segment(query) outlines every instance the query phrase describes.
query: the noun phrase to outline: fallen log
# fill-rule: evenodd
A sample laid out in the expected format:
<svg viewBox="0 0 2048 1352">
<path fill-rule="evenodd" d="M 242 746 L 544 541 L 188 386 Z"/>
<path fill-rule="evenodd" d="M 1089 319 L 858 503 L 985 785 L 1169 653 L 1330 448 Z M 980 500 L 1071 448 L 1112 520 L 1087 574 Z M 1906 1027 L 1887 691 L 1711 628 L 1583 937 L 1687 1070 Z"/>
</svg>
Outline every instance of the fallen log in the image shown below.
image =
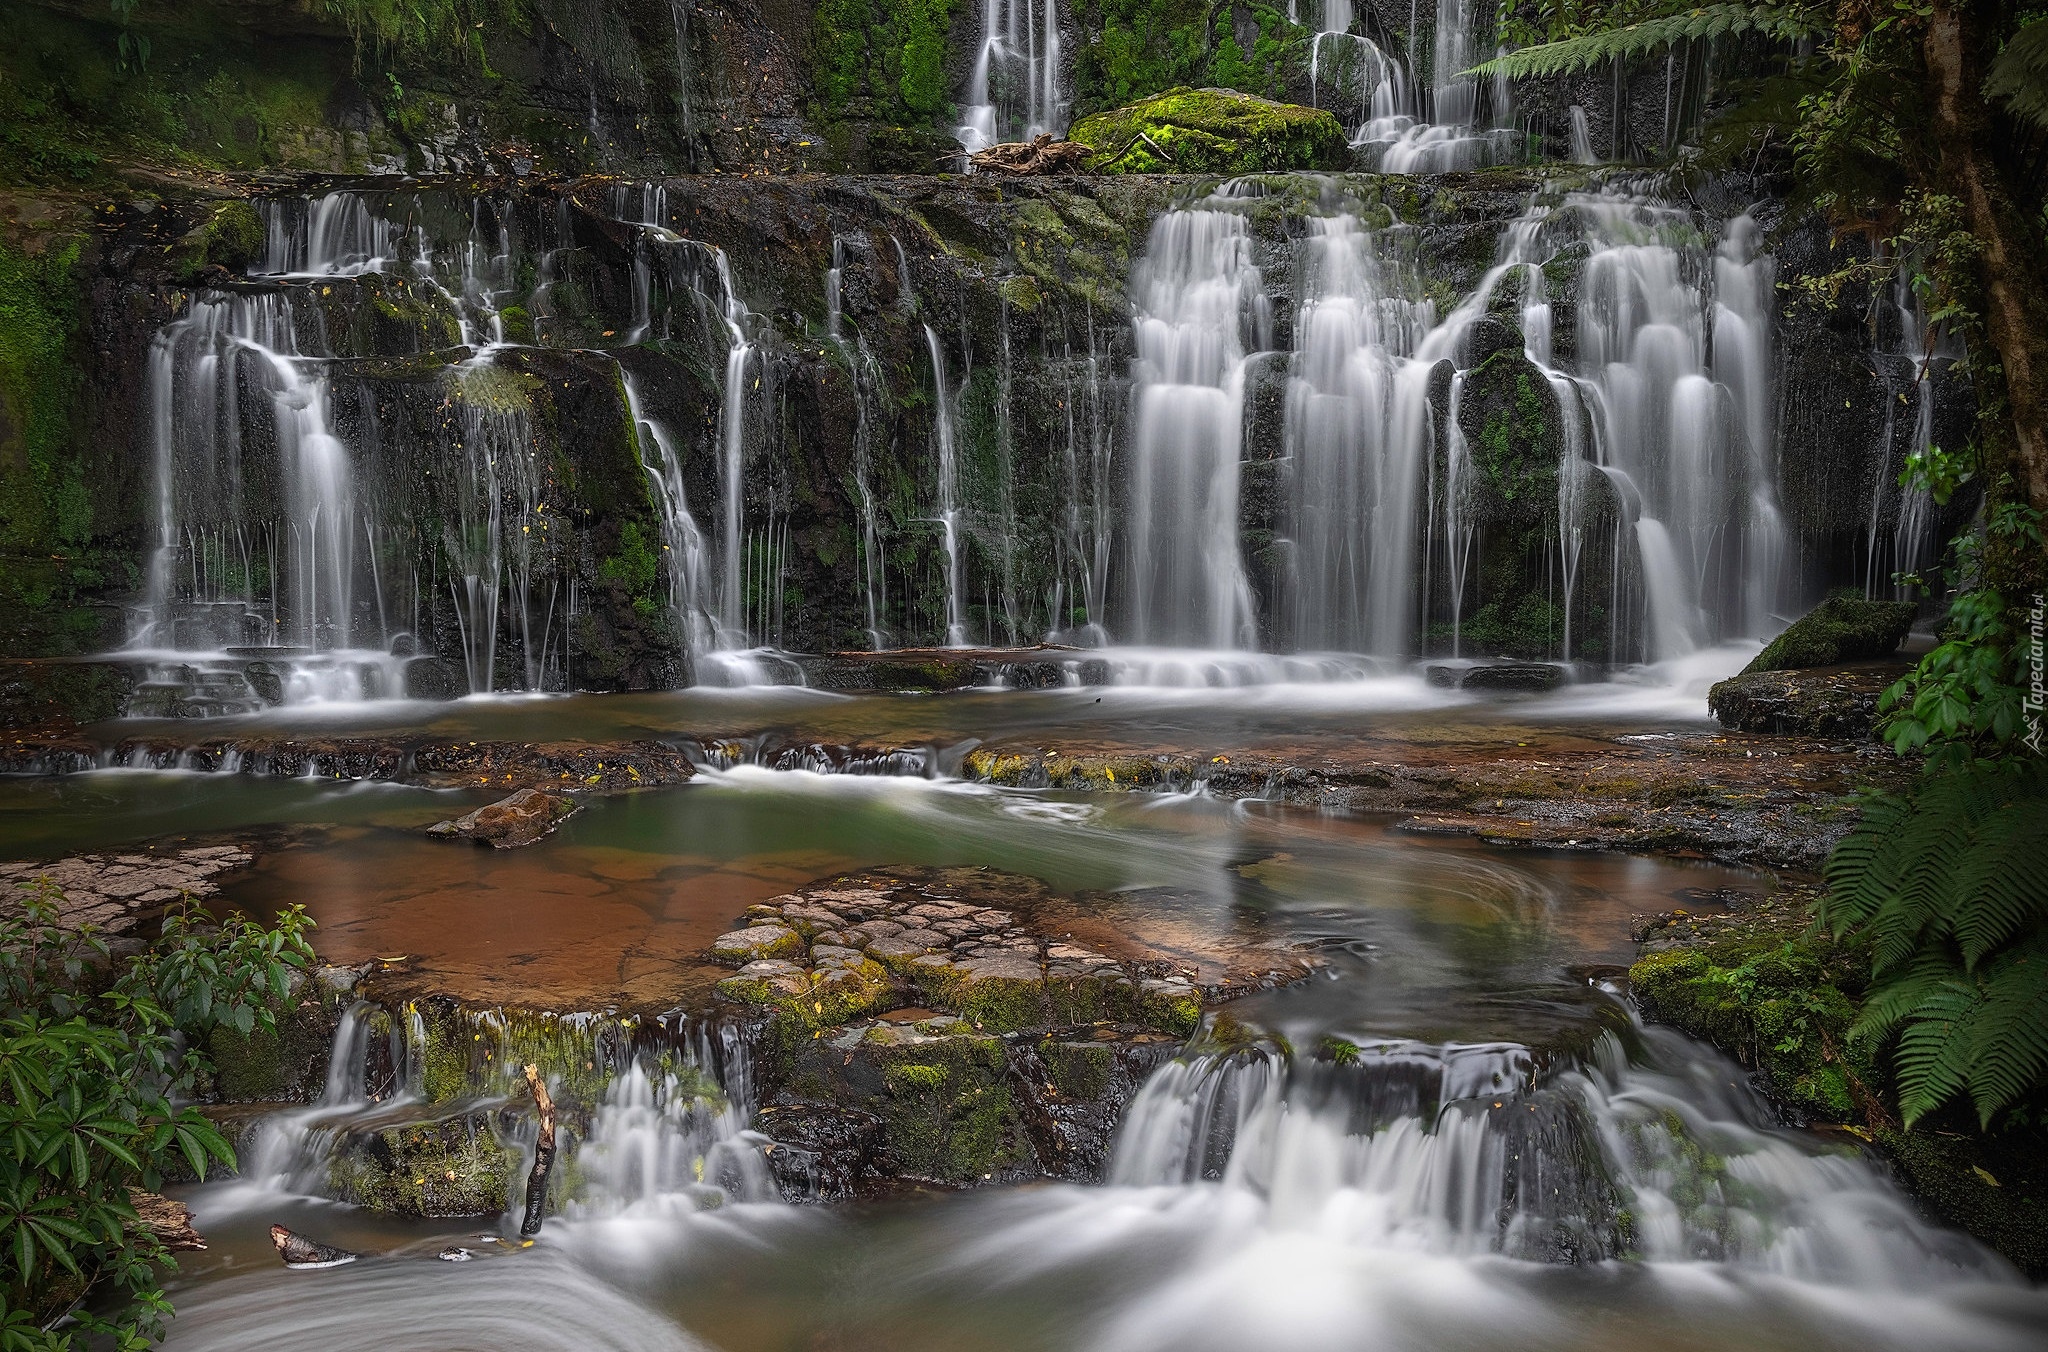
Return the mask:
<svg viewBox="0 0 2048 1352">
<path fill-rule="evenodd" d="M 520 1232 L 523 1237 L 532 1237 L 541 1229 L 545 1213 L 548 1183 L 556 1151 L 554 1105 L 536 1065 L 528 1064 L 522 1069 L 538 1110 L 540 1125 L 535 1158 L 527 1184 L 525 1213 Z"/>
<path fill-rule="evenodd" d="M 286 1266 L 295 1269 L 308 1269 L 332 1267 L 356 1261 L 359 1255 L 353 1252 L 327 1245 L 298 1234 L 281 1225 L 274 1224 L 270 1229 L 270 1237 Z"/>
</svg>

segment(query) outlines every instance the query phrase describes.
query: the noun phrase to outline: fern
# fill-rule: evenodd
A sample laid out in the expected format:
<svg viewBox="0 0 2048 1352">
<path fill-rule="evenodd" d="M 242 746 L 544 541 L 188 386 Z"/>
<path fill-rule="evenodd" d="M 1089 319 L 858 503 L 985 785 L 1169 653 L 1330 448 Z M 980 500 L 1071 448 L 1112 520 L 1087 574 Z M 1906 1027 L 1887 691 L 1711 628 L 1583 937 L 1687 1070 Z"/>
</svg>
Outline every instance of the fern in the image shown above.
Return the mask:
<svg viewBox="0 0 2048 1352">
<path fill-rule="evenodd" d="M 1958 1096 L 1967 1095 L 1984 1127 L 2007 1108 L 2048 1084 L 2048 763 L 2031 759 L 1978 762 L 1926 778 L 1909 796 L 1875 799 L 1829 860 L 1820 919 L 1839 938 L 1858 933 L 1872 943 L 1874 983 L 1850 1035 L 1860 1040 L 1891 1041 L 1901 1112 L 1908 1126 Z"/>
<path fill-rule="evenodd" d="M 2048 21 L 2037 21 L 2018 31 L 2005 45 L 1993 62 L 1984 82 L 1984 92 L 1987 98 L 2003 102 L 2013 115 L 2038 130 L 2048 131 Z"/>
<path fill-rule="evenodd" d="M 1754 33 L 1786 42 L 1822 32 L 1829 27 L 1827 13 L 1819 7 L 1796 2 L 1791 4 L 1715 4 L 1692 8 L 1618 27 L 1602 29 L 1505 53 L 1465 73 L 1523 80 L 1575 72 L 1686 41 Z"/>
</svg>

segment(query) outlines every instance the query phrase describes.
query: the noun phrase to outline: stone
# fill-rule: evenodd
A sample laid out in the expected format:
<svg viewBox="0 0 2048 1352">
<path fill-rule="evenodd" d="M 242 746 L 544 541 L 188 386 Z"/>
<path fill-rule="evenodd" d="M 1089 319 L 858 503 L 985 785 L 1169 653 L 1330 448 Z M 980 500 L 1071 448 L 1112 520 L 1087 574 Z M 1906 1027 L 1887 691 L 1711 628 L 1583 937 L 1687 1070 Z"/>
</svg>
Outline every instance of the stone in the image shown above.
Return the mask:
<svg viewBox="0 0 2048 1352">
<path fill-rule="evenodd" d="M 1773 639 L 1743 670 L 1742 675 L 1831 665 L 1885 658 L 1894 653 L 1911 628 L 1918 610 L 1914 603 L 1866 600 L 1855 596 L 1833 595 Z"/>
<path fill-rule="evenodd" d="M 1565 670 L 1560 666 L 1544 663 L 1491 663 L 1474 666 L 1465 673 L 1460 685 L 1464 689 L 1483 689 L 1540 692 L 1559 688 L 1565 681 Z"/>
<path fill-rule="evenodd" d="M 1119 174 L 1165 173 L 1250 173 L 1263 171 L 1340 169 L 1350 161 L 1349 139 L 1333 114 L 1324 110 L 1277 102 L 1231 90 L 1178 87 L 1125 107 L 1085 117 L 1070 130 L 1070 139 L 1091 147 L 1096 172 Z"/>
<path fill-rule="evenodd" d="M 773 923 L 762 923 L 724 934 L 714 941 L 711 951 L 715 960 L 731 963 L 750 963 L 758 959 L 783 958 L 802 953 L 804 946 L 801 937 L 789 927 Z"/>
<path fill-rule="evenodd" d="M 1868 736 L 1874 727 L 1881 693 L 1908 670 L 1901 664 L 1876 664 L 1857 667 L 1744 673 L 1717 683 L 1709 689 L 1708 706 L 1724 728 L 1745 732 L 1860 739 Z"/>
<path fill-rule="evenodd" d="M 532 844 L 545 837 L 578 809 L 576 803 L 564 796 L 529 787 L 453 820 L 440 822 L 429 828 L 428 834 L 435 839 L 465 840 L 499 849 L 516 848 Z"/>
</svg>

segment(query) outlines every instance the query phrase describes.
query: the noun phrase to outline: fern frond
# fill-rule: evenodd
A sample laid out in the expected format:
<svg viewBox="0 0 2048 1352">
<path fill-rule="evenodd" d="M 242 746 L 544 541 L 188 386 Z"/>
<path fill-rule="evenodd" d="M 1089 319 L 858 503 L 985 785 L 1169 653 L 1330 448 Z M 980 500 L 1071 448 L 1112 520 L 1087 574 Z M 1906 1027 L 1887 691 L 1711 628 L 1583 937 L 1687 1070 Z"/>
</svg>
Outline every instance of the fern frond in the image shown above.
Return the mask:
<svg viewBox="0 0 2048 1352">
<path fill-rule="evenodd" d="M 2008 40 L 1991 65 L 1983 86 L 1985 97 L 2003 103 L 2014 116 L 2042 131 L 2048 131 L 2048 22 L 2036 21 L 2021 30 Z"/>
<path fill-rule="evenodd" d="M 1854 1041 L 1881 1041 L 1943 991 L 1964 984 L 1966 975 L 1944 950 L 1934 949 L 1920 955 L 1907 972 L 1870 990 L 1856 1020 L 1848 1031 Z"/>
<path fill-rule="evenodd" d="M 1969 1080 L 1971 1097 L 1982 1125 L 1988 1129 L 1995 1114 L 2021 1098 L 2048 1076 L 2048 933 L 2041 933 L 2032 942 L 2001 956 L 1987 973 L 1981 1002 L 1970 1016 Z"/>
<path fill-rule="evenodd" d="M 1784 5 L 1730 3 L 1707 5 L 1619 27 L 1584 34 L 1507 53 L 1473 68 L 1465 74 L 1514 79 L 1537 78 L 1586 70 L 1611 60 L 1629 57 L 1688 40 L 1709 39 L 1752 32 L 1787 42 L 1822 31 L 1826 22 L 1823 12 L 1802 4 Z"/>
<path fill-rule="evenodd" d="M 1911 803 L 1899 798 L 1884 797 L 1866 801 L 1859 823 L 1837 846 L 1824 867 L 1827 891 L 1818 908 L 1819 919 L 1839 939 L 1851 929 L 1865 922 L 1881 908 L 1892 894 L 1894 874 L 1891 865 L 1896 849 L 1898 825 L 1910 815 Z"/>
<path fill-rule="evenodd" d="M 1900 1036 L 1894 1060 L 1902 1119 L 1908 1128 L 1962 1090 L 1967 1083 L 1973 1039 L 1969 1024 L 1982 995 L 1970 984 L 1950 981 L 1925 998 Z"/>
<path fill-rule="evenodd" d="M 2014 936 L 2048 919 L 2048 823 L 2042 820 L 2048 805 L 2038 800 L 2010 803 L 1985 818 L 1975 834 L 1976 844 L 1957 874 L 1950 889 L 1957 900 L 1951 928 L 1966 967 L 1970 969 Z"/>
</svg>

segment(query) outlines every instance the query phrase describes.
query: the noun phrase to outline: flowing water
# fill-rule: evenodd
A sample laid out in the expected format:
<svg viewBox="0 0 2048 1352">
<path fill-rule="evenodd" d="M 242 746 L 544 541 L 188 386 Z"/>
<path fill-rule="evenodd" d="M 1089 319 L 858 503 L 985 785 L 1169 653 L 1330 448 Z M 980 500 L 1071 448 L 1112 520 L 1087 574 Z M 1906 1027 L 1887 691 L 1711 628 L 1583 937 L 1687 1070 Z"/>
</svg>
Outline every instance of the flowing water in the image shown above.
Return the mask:
<svg viewBox="0 0 2048 1352">
<path fill-rule="evenodd" d="M 1042 134 L 1059 135 L 1065 131 L 1067 102 L 1063 88 L 1060 0 L 983 0 L 981 37 L 960 109 L 963 120 L 955 133 L 968 155 L 998 143 L 1028 141 Z"/>
<path fill-rule="evenodd" d="M 1518 853 L 1393 837 L 1371 822 L 1190 794 L 1077 797 L 912 778 L 738 768 L 677 789 L 597 802 L 511 872 L 488 851 L 451 850 L 377 823 L 268 857 L 305 856 L 236 886 L 245 903 L 287 896 L 312 904 L 327 940 L 433 957 L 493 936 L 533 935 L 553 958 L 494 947 L 479 966 L 515 967 L 528 994 L 577 964 L 612 966 L 621 952 L 658 973 L 644 989 L 681 990 L 676 960 L 755 898 L 852 864 L 969 862 L 1038 875 L 1074 899 L 1062 916 L 1080 935 L 1104 925 L 1199 967 L 1236 937 L 1309 944 L 1328 961 L 1319 977 L 1229 1007 L 1252 1040 L 1195 1047 L 1156 1070 L 1125 1108 L 1104 1181 L 926 1196 L 849 1208 L 784 1202 L 748 1125 L 755 1088 L 746 1038 L 682 1015 L 645 1024 L 583 1015 L 531 1029 L 478 1015 L 477 1036 L 515 1062 L 520 1037 L 565 1040 L 613 1071 L 577 1149 L 579 1194 L 527 1250 L 505 1242 L 507 1216 L 400 1223 L 325 1200 L 325 1161 L 348 1131 L 416 1118 L 413 1024 L 359 1008 L 342 1022 L 320 1102 L 269 1118 L 248 1148 L 244 1178 L 184 1191 L 213 1247 L 182 1262 L 171 1348 L 334 1347 L 354 1340 L 365 1301 L 377 1302 L 380 1347 L 444 1348 L 1461 1348 L 1504 1333 L 1535 1347 L 2012 1349 L 2031 1345 L 2043 1299 L 1971 1241 L 1928 1225 L 1854 1140 L 1784 1126 L 1731 1062 L 1677 1034 L 1636 1024 L 1611 985 L 1631 913 L 1761 890 L 1767 880 L 1735 869 L 1611 856 Z M 263 1232 L 274 1221 L 365 1252 L 363 1261 L 318 1273 L 282 1270 Z M 484 1109 L 510 1095 L 509 1069 L 477 1084 Z M 345 851 L 352 879 L 321 862 Z"/>
</svg>

